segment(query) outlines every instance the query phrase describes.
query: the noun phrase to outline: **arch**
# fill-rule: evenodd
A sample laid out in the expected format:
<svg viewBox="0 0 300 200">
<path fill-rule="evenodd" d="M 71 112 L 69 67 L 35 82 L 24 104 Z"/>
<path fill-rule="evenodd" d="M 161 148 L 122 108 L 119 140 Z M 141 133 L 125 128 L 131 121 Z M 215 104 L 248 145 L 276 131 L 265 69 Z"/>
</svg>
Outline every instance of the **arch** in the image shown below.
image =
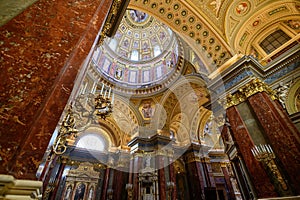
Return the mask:
<svg viewBox="0 0 300 200">
<path fill-rule="evenodd" d="M 159 116 L 157 122 L 159 127 L 164 127 L 168 128 L 172 119 L 172 117 L 179 113 L 184 111 L 189 117 L 191 121 L 193 116 L 198 109 L 198 107 L 209 101 L 209 92 L 207 91 L 205 82 L 198 76 L 192 75 L 187 76 L 183 76 L 174 84 L 166 91 L 160 102 L 161 108 L 155 114 Z"/>
<path fill-rule="evenodd" d="M 190 143 L 190 137 L 189 133 L 190 127 L 188 117 L 185 113 L 180 113 L 178 114 L 172 118 L 170 125 L 170 130 L 174 131 L 176 140 L 177 143 L 183 145 Z"/>
<path fill-rule="evenodd" d="M 294 18 L 299 18 L 300 14 L 295 5 L 296 1 L 290 1 L 285 3 L 284 5 L 280 2 L 276 2 L 270 1 L 267 3 L 256 5 L 253 1 L 249 1 L 249 6 L 252 7 L 258 6 L 254 10 L 259 10 L 257 13 L 250 11 L 243 16 L 238 16 L 235 9 L 237 5 L 237 2 L 232 3 L 230 8 L 228 9 L 227 18 L 229 19 L 225 24 L 225 31 L 227 39 L 230 45 L 236 52 L 240 52 L 244 54 L 249 54 L 252 45 L 255 39 L 259 37 L 274 26 L 282 21 Z"/>
<path fill-rule="evenodd" d="M 300 111 L 300 105 L 297 106 L 297 102 L 300 103 L 300 78 L 297 78 L 294 83 L 290 88 L 287 94 L 286 100 L 285 105 L 286 103 L 286 108 L 288 113 L 291 114 L 295 113 Z M 299 101 L 298 99 L 299 97 Z"/>
</svg>

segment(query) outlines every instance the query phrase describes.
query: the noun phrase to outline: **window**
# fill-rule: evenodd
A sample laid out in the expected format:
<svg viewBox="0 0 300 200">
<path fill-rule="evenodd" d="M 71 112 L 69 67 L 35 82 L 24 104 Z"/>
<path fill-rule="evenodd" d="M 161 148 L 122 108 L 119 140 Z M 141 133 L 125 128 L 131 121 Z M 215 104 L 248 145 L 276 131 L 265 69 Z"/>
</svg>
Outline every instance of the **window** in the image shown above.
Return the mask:
<svg viewBox="0 0 300 200">
<path fill-rule="evenodd" d="M 154 47 L 154 57 L 159 56 L 161 53 L 160 47 L 157 45 Z"/>
<path fill-rule="evenodd" d="M 88 149 L 100 151 L 104 151 L 106 148 L 106 142 L 104 138 L 99 135 L 95 134 L 88 134 L 79 139 L 78 143 L 75 145 L 78 147 Z"/>
<path fill-rule="evenodd" d="M 131 60 L 136 61 L 140 60 L 139 59 L 139 52 L 137 50 L 133 50 L 131 54 Z"/>
<path fill-rule="evenodd" d="M 285 43 L 289 40 L 291 39 L 286 33 L 281 30 L 277 30 L 265 38 L 260 44 L 260 45 L 264 51 L 268 54 L 272 53 L 275 50 Z"/>
</svg>

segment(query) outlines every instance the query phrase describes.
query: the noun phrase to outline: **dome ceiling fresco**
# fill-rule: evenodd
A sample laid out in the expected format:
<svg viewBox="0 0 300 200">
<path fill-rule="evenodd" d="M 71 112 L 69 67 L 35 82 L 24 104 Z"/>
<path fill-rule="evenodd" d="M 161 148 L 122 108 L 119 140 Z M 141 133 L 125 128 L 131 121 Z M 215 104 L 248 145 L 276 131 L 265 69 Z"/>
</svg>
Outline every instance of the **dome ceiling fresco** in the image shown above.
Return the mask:
<svg viewBox="0 0 300 200">
<path fill-rule="evenodd" d="M 181 49 L 179 40 L 173 32 L 166 25 L 145 13 L 135 10 L 127 10 L 114 37 L 106 39 L 103 45 L 97 48 L 93 55 L 92 62 L 96 70 L 108 80 L 115 85 L 118 84 L 119 86 L 135 88 L 144 87 L 150 87 L 161 83 L 173 76 L 180 67 L 178 63 L 183 53 Z"/>
</svg>

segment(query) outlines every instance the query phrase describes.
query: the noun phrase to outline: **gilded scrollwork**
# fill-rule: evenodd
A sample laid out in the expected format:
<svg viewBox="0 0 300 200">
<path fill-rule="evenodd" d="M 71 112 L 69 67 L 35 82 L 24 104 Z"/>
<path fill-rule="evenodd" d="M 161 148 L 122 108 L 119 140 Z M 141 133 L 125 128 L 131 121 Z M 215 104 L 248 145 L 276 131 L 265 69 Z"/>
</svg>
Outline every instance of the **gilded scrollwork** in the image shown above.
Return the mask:
<svg viewBox="0 0 300 200">
<path fill-rule="evenodd" d="M 67 148 L 67 146 L 73 143 L 74 138 L 78 137 L 77 136 L 78 131 L 75 127 L 75 119 L 73 115 L 72 107 L 70 106 L 59 130 L 59 132 L 57 137 L 53 145 L 53 152 L 58 155 L 60 155 L 66 152 Z"/>
</svg>

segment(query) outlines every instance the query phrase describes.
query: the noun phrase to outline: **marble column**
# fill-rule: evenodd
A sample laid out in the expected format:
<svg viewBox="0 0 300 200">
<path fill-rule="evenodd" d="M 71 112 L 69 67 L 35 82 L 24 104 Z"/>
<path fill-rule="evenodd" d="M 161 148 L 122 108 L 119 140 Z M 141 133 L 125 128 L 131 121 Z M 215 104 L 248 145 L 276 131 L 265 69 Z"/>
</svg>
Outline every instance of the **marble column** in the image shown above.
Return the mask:
<svg viewBox="0 0 300 200">
<path fill-rule="evenodd" d="M 174 171 L 174 165 L 173 161 L 174 162 L 172 158 L 169 158 L 169 167 L 170 181 L 174 183 L 174 188 L 172 189 L 172 193 L 171 200 L 176 200 L 177 198 L 176 180 L 176 175 Z"/>
<path fill-rule="evenodd" d="M 221 169 L 224 176 L 226 186 L 228 190 L 229 194 L 230 200 L 234 200 L 236 199 L 235 197 L 234 190 L 232 186 L 232 184 L 230 178 L 230 177 L 227 166 L 226 167 L 226 163 L 221 163 Z"/>
<path fill-rule="evenodd" d="M 1 120 L 0 133 L 1 139 L 0 143 L 2 164 L 0 166 L 0 174 L 10 174 L 19 179 L 36 179 L 36 172 L 52 135 L 72 91 L 75 79 L 92 46 L 109 10 L 112 0 L 87 0 L 83 1 L 71 0 L 50 1 L 46 0 L 39 0 L 25 10 L 19 15 L 4 25 L 0 27 L 0 52 L 1 70 L 0 99 L 1 105 L 0 110 Z"/>
<path fill-rule="evenodd" d="M 111 168 L 108 167 L 105 172 L 104 180 L 102 188 L 102 191 L 101 200 L 106 200 L 107 198 L 107 192 L 109 184 L 110 172 Z"/>
<path fill-rule="evenodd" d="M 48 157 L 46 159 L 42 172 L 38 178 L 41 181 L 45 181 L 46 178 L 49 170 L 50 170 L 50 167 L 54 160 L 56 156 L 55 154 L 50 154 L 52 155 L 48 155 Z"/>
<path fill-rule="evenodd" d="M 58 189 L 59 188 L 62 176 L 67 162 L 67 158 L 65 158 L 61 157 L 60 160 L 61 163 L 60 164 L 58 172 L 56 177 L 55 178 L 55 187 L 51 195 L 51 198 L 49 199 L 53 200 L 57 197 L 56 196 Z"/>
<path fill-rule="evenodd" d="M 287 173 L 290 183 L 296 194 L 300 194 L 300 141 L 299 139 L 300 135 L 296 128 L 282 107 L 277 101 L 273 101 L 267 93 L 261 92 L 262 93 L 257 93 L 248 98 L 248 100 L 263 129 L 268 141 L 284 169 L 285 176 Z"/>
<path fill-rule="evenodd" d="M 158 173 L 159 196 L 159 199 L 166 199 L 166 182 L 164 164 L 164 159 L 166 159 L 167 158 L 163 155 L 157 155 L 156 158 L 156 166 Z"/>
<path fill-rule="evenodd" d="M 43 173 L 45 170 L 45 175 L 42 180 L 41 178 L 40 181 L 42 181 L 43 183 L 43 191 L 46 191 L 46 189 L 48 185 L 51 178 L 52 172 L 54 168 L 57 163 L 57 161 L 59 157 L 55 154 L 54 154 L 52 159 L 49 161 L 50 163 L 49 167 L 46 168 L 46 164 L 43 170 Z"/>
<path fill-rule="evenodd" d="M 236 106 L 232 106 L 226 110 L 226 114 L 230 123 L 232 132 L 232 138 L 236 145 L 237 150 L 244 162 L 252 182 L 255 187 L 256 193 L 258 198 L 275 197 L 277 196 L 275 189 L 262 165 L 256 160 L 252 154 L 251 150 L 254 146 L 254 143 L 248 131 L 246 126 L 243 121 Z"/>
<path fill-rule="evenodd" d="M 204 190 L 203 179 L 201 172 L 200 165 L 200 160 L 194 159 L 193 160 L 187 163 L 186 164 L 187 174 L 189 182 L 190 198 L 195 199 L 195 198 L 202 199 L 203 194 Z"/>
<path fill-rule="evenodd" d="M 128 177 L 128 173 L 126 173 L 125 169 L 119 169 L 119 168 L 115 170 L 114 176 L 113 191 L 114 191 L 113 195 L 113 199 L 115 200 L 119 200 L 123 199 L 123 197 L 126 193 L 125 187 L 127 182 Z"/>
</svg>

